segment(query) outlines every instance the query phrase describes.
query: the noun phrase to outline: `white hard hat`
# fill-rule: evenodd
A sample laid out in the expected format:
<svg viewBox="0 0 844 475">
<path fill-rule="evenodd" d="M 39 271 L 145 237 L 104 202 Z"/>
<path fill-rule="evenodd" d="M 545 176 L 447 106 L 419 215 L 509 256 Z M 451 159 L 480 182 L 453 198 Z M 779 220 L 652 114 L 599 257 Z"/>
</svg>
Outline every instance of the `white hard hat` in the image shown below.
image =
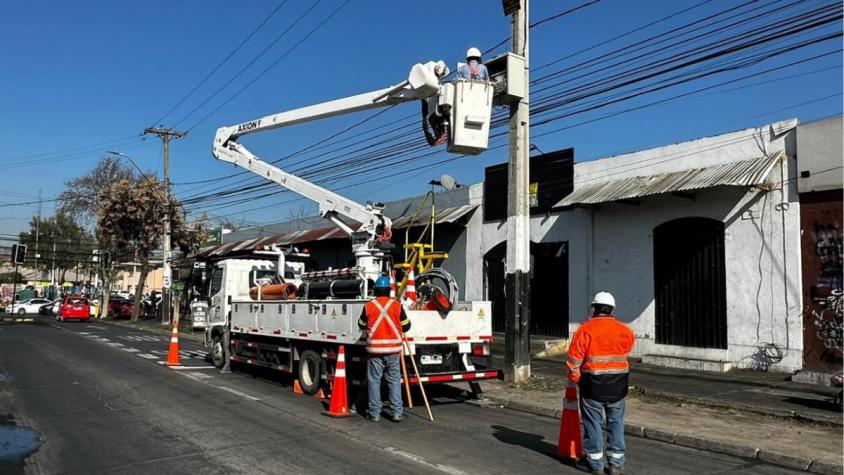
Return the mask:
<svg viewBox="0 0 844 475">
<path fill-rule="evenodd" d="M 616 305 L 614 296 L 608 292 L 602 291 L 595 294 L 591 305 L 602 305 L 609 306 L 615 308 Z"/>
<path fill-rule="evenodd" d="M 468 58 L 481 58 L 481 53 L 479 49 L 475 47 L 472 47 L 467 50 L 466 56 Z"/>
</svg>

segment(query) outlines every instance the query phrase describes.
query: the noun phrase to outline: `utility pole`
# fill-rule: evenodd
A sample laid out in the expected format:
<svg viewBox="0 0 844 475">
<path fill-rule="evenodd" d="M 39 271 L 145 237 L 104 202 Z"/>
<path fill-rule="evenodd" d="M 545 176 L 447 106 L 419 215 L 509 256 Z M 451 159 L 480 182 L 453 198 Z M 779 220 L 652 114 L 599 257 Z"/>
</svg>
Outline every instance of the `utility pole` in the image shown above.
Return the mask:
<svg viewBox="0 0 844 475">
<path fill-rule="evenodd" d="M 172 282 L 171 257 L 170 202 L 171 204 L 169 166 L 170 164 L 169 145 L 172 138 L 178 139 L 183 137 L 188 133 L 175 131 L 171 129 L 159 128 L 145 128 L 144 135 L 155 134 L 163 141 L 163 178 L 165 194 L 165 208 L 163 236 L 162 240 L 163 252 L 163 274 L 162 309 L 162 323 L 166 324 L 170 322 L 171 288 Z"/>
<path fill-rule="evenodd" d="M 505 381 L 518 383 L 526 381 L 530 376 L 530 343 L 529 328 L 530 306 L 530 225 L 529 202 L 529 44 L 529 0 L 504 0 L 505 13 L 512 16 L 512 52 L 525 58 L 524 76 L 524 98 L 510 105 L 509 134 L 507 233 L 505 289 L 506 293 L 505 349 L 505 360 L 504 371 Z"/>
</svg>

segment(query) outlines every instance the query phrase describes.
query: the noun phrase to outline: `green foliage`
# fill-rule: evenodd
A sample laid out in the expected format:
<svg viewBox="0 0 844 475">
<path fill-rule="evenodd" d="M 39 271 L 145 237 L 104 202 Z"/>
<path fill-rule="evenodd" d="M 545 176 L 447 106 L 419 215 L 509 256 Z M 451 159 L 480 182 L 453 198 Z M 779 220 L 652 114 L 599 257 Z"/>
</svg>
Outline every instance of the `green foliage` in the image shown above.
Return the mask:
<svg viewBox="0 0 844 475">
<path fill-rule="evenodd" d="M 24 282 L 22 274 L 18 272 L 6 272 L 4 273 L 0 273 L 0 283 L 10 283 L 10 284 L 15 282 L 15 274 L 17 274 L 17 282 L 19 283 Z"/>
<path fill-rule="evenodd" d="M 43 218 L 33 217 L 30 223 L 30 231 L 20 233 L 20 242 L 28 246 L 26 267 L 33 267 L 35 263 L 36 241 L 36 226 L 38 233 L 38 252 L 41 256 L 38 260 L 38 270 L 50 269 L 54 262 L 59 277 L 63 277 L 65 272 L 78 266 L 82 269 L 88 269 L 92 264 L 92 254 L 95 247 L 92 235 L 70 217 L 60 213 L 53 217 Z M 52 249 L 55 244 L 55 253 Z"/>
</svg>

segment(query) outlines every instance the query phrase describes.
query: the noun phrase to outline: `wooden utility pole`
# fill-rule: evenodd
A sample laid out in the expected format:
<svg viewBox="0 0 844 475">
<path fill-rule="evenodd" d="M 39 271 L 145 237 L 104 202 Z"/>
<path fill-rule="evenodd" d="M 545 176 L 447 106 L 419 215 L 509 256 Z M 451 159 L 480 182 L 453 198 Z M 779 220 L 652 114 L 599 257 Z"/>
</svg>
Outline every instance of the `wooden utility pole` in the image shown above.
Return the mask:
<svg viewBox="0 0 844 475">
<path fill-rule="evenodd" d="M 171 129 L 159 128 L 145 128 L 144 135 L 156 135 L 163 141 L 163 179 L 165 198 L 165 206 L 164 225 L 162 241 L 163 253 L 163 274 L 162 309 L 162 323 L 170 323 L 171 289 L 172 282 L 171 255 L 170 205 L 171 201 L 170 188 L 170 179 L 169 172 L 170 164 L 169 145 L 172 138 L 178 139 L 184 137 L 188 132 L 178 132 Z"/>
<path fill-rule="evenodd" d="M 504 373 L 506 382 L 525 382 L 530 376 L 530 349 L 529 328 L 530 306 L 530 226 L 529 203 L 529 45 L 529 0 L 512 0 L 505 2 L 505 12 L 510 12 L 512 19 L 512 52 L 525 58 L 524 76 L 524 98 L 510 106 L 508 184 L 507 230 L 505 288 L 506 292 L 505 353 Z"/>
</svg>

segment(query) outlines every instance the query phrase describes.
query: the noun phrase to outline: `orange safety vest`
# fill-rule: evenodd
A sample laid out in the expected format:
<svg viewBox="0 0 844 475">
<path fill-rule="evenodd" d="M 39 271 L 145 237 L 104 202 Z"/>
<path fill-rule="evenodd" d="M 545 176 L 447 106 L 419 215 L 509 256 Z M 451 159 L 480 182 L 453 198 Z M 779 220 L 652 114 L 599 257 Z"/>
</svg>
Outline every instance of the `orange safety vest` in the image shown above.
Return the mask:
<svg viewBox="0 0 844 475">
<path fill-rule="evenodd" d="M 401 352 L 402 348 L 401 329 L 401 306 L 396 300 L 386 297 L 377 297 L 366 304 L 365 309 L 367 320 L 367 352 L 373 354 L 392 354 Z"/>
<path fill-rule="evenodd" d="M 568 376 L 571 381 L 579 384 L 581 391 L 581 397 L 611 402 L 623 399 L 627 395 L 629 369 L 628 356 L 635 343 L 635 336 L 628 326 L 611 316 L 601 316 L 592 318 L 580 326 L 571 340 L 567 360 Z"/>
</svg>

